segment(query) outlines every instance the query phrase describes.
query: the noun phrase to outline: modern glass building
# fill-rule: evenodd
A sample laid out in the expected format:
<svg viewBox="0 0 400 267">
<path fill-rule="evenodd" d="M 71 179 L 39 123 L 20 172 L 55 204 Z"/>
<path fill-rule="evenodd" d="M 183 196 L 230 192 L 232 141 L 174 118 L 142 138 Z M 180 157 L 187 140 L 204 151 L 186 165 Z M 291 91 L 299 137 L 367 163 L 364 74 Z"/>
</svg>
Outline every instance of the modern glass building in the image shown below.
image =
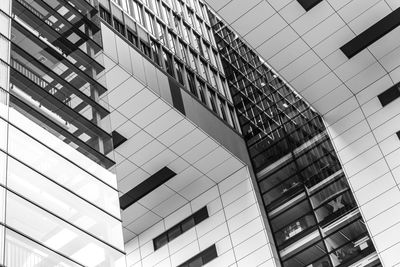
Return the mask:
<svg viewBox="0 0 400 267">
<path fill-rule="evenodd" d="M 84 1 L 4 1 L 0 3 L 1 31 L 1 90 L 1 128 L 0 141 L 1 175 L 0 256 L 1 266 L 126 266 L 116 179 L 116 175 L 108 170 L 115 162 L 106 155 L 112 150 L 112 138 L 109 132 L 108 111 L 98 99 L 107 89 L 95 77 L 105 69 L 97 57 L 101 52 L 100 26 L 95 3 Z"/>
<path fill-rule="evenodd" d="M 243 133 L 256 175 L 259 188 L 280 257 L 283 266 L 350 266 L 361 259 L 375 255 L 376 260 L 368 266 L 381 266 L 359 210 L 321 117 L 295 92 L 288 87 L 275 72 L 271 70 L 259 56 L 216 16 L 210 13 L 217 43 Z"/>
<path fill-rule="evenodd" d="M 400 262 L 397 251 L 400 239 L 398 228 L 399 170 L 398 109 L 394 103 L 398 97 L 398 44 L 386 41 L 397 34 L 399 4 L 394 1 L 320 1 L 166 0 L 1 0 L 0 8 L 0 266 L 15 267 L 94 266 L 179 266 L 352 267 L 397 266 Z"/>
</svg>

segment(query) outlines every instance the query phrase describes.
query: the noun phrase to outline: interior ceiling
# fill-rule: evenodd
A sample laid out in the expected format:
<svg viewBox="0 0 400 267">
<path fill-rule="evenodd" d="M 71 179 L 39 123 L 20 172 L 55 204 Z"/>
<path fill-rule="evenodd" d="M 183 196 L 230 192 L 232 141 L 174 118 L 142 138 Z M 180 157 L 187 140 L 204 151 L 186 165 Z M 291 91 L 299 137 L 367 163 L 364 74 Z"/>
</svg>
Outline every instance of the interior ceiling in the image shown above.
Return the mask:
<svg viewBox="0 0 400 267">
<path fill-rule="evenodd" d="M 400 26 L 393 30 L 349 60 L 339 48 L 400 6 L 400 0 L 324 0 L 307 12 L 302 7 L 296 0 L 205 0 L 217 13 L 228 24 L 252 47 L 300 94 L 329 121 L 335 119 L 334 112 L 328 113 L 338 105 L 349 103 L 354 106 L 358 105 L 353 96 L 361 93 L 367 86 L 372 84 L 377 85 L 370 90 L 382 92 L 382 88 L 388 88 L 400 80 L 400 72 L 398 68 L 400 60 L 400 53 L 399 42 L 392 42 L 400 39 Z"/>
</svg>

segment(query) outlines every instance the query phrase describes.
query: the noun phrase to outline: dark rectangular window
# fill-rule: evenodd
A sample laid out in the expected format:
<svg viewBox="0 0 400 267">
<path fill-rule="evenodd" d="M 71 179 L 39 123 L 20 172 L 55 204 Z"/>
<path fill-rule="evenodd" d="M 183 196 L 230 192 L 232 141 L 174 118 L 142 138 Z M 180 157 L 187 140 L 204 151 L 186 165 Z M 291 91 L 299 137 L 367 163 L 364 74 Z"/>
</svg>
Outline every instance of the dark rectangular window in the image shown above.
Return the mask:
<svg viewBox="0 0 400 267">
<path fill-rule="evenodd" d="M 189 86 L 190 92 L 196 96 L 196 97 L 198 96 L 197 93 L 196 88 L 195 77 L 193 73 L 189 72 L 187 72 L 187 81 Z"/>
<path fill-rule="evenodd" d="M 111 24 L 111 16 L 110 12 L 105 9 L 104 7 L 100 6 L 100 17 L 105 20 L 108 24 Z"/>
<path fill-rule="evenodd" d="M 183 75 L 183 65 L 175 61 L 174 63 L 176 75 L 177 75 L 177 79 L 180 84 L 184 84 Z"/>
<path fill-rule="evenodd" d="M 118 20 L 119 19 L 114 18 L 114 26 L 115 30 L 116 30 L 121 34 L 125 36 L 125 27 L 123 23 Z"/>
<path fill-rule="evenodd" d="M 165 66 L 167 73 L 174 77 L 174 73 L 172 59 L 172 55 L 164 50 L 163 51 L 163 57 Z"/>
<path fill-rule="evenodd" d="M 350 41 L 340 48 L 345 55 L 350 59 L 351 58 L 388 33 L 400 25 L 400 8 L 397 9 L 373 25 L 354 38 Z"/>
<path fill-rule="evenodd" d="M 120 209 L 124 210 L 133 204 L 137 201 L 151 192 L 169 180 L 177 174 L 167 167 L 163 167 L 162 169 L 155 173 L 135 187 L 120 197 Z"/>
<path fill-rule="evenodd" d="M 137 47 L 138 45 L 138 38 L 135 33 L 134 33 L 130 30 L 128 28 L 127 33 L 127 37 L 129 42 L 133 44 L 133 45 Z"/>
<path fill-rule="evenodd" d="M 399 139 L 400 139 L 400 131 L 399 131 L 396 133 Z"/>
<path fill-rule="evenodd" d="M 197 267 L 202 266 L 206 264 L 212 260 L 218 257 L 216 248 L 215 245 L 215 244 L 204 250 L 187 261 L 176 267 Z"/>
<path fill-rule="evenodd" d="M 154 250 L 158 249 L 179 236 L 190 229 L 196 225 L 200 223 L 209 217 L 207 207 L 203 207 L 203 208 L 199 210 L 190 216 L 169 229 L 155 238 L 153 240 Z"/>
<path fill-rule="evenodd" d="M 140 48 L 143 53 L 148 57 L 151 58 L 151 50 L 149 46 L 149 44 L 148 46 L 145 42 L 141 41 L 140 42 Z"/>
<path fill-rule="evenodd" d="M 387 105 L 393 101 L 400 97 L 400 95 L 399 84 L 396 84 L 382 93 L 378 95 L 378 98 L 381 103 L 383 107 Z"/>
<path fill-rule="evenodd" d="M 162 64 L 160 62 L 160 48 L 158 44 L 155 42 L 157 41 L 151 40 L 150 44 L 151 46 L 152 54 L 154 62 L 158 65 Z"/>
<path fill-rule="evenodd" d="M 323 1 L 321 0 L 297 0 L 302 7 L 307 11 L 311 10 L 312 8 L 321 2 Z"/>
</svg>

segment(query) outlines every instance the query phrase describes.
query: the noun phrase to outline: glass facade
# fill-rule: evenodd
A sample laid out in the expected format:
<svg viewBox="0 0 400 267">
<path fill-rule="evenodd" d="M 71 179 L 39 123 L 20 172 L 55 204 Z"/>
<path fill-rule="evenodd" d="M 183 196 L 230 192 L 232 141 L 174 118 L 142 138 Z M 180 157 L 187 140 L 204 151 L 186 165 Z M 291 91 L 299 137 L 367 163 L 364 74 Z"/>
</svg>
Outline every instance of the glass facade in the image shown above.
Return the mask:
<svg viewBox="0 0 400 267">
<path fill-rule="evenodd" d="M 321 117 L 296 93 L 287 86 L 277 74 L 273 72 L 257 54 L 251 49 L 230 29 L 215 14 L 209 13 L 213 27 L 215 39 L 238 115 L 243 134 L 256 175 L 257 182 L 282 266 L 287 267 L 312 266 L 314 267 L 349 266 L 376 252 L 340 164 Z M 382 266 L 377 258 L 371 266 Z"/>
<path fill-rule="evenodd" d="M 116 176 L 109 170 L 115 163 L 109 156 L 112 151 L 112 142 L 108 120 L 109 110 L 100 99 L 107 90 L 103 80 L 98 79 L 104 69 L 101 62 L 102 46 L 97 1 L 61 0 L 2 0 L 0 7 L 0 127 L 0 266 L 16 267 L 109 266 L 126 267 Z"/>
<path fill-rule="evenodd" d="M 223 67 L 220 63 L 217 49 L 208 17 L 206 5 L 198 0 L 189 1 L 177 0 L 100 0 L 100 15 L 106 23 L 129 41 L 134 47 L 146 56 L 154 64 L 174 79 L 205 106 L 236 131 L 241 131 L 237 120 L 229 91 L 225 90 L 227 83 Z M 120 24 L 121 20 L 127 26 L 122 28 Z"/>
</svg>

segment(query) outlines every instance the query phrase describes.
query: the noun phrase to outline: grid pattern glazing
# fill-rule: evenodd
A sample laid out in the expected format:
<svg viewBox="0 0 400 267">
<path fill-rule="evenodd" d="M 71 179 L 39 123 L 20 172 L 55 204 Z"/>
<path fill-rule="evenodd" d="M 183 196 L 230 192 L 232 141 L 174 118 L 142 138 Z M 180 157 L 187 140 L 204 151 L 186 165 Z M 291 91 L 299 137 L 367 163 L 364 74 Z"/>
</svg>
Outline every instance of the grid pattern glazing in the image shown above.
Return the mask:
<svg viewBox="0 0 400 267">
<path fill-rule="evenodd" d="M 135 47 L 145 55 L 156 65 L 172 77 L 204 105 L 234 129 L 239 130 L 238 123 L 229 90 L 227 90 L 227 83 L 208 17 L 208 7 L 198 0 L 183 1 L 179 0 L 122 0 L 109 2 L 105 0 L 101 1 L 100 14 L 103 19 L 118 32 L 126 38 Z M 128 16 L 120 14 L 114 4 L 118 5 Z"/>
<path fill-rule="evenodd" d="M 257 178 L 259 188 L 268 217 L 282 265 L 286 267 L 309 266 L 349 266 L 376 252 L 359 212 L 357 205 L 321 118 L 299 95 L 292 90 L 266 65 L 264 61 L 215 15 L 209 13 L 215 37 L 239 119 L 242 130 Z M 377 258 L 370 266 L 381 266 Z"/>
</svg>

